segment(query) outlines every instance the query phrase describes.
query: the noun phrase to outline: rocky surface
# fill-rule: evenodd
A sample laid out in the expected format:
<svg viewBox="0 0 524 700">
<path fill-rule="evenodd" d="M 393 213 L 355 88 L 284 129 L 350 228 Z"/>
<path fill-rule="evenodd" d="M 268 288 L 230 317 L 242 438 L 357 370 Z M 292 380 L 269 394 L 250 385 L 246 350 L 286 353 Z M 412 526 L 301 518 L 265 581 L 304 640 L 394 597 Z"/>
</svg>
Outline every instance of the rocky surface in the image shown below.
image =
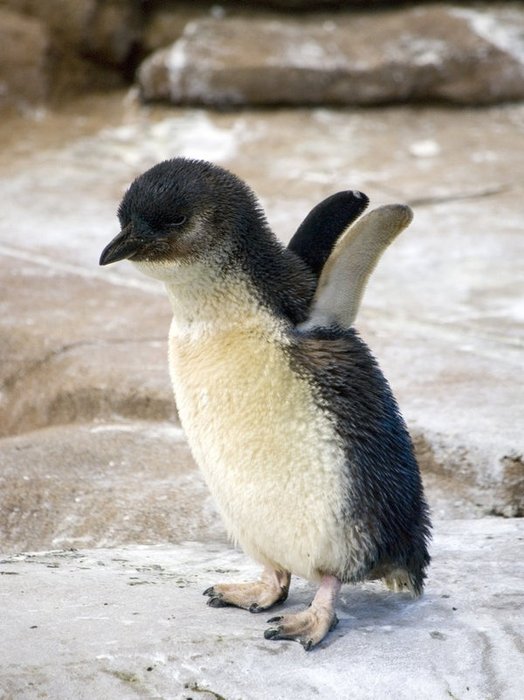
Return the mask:
<svg viewBox="0 0 524 700">
<path fill-rule="evenodd" d="M 471 698 L 486 700 L 521 700 L 524 657 L 519 647 L 521 635 L 524 520 L 483 519 L 440 522 L 436 526 L 432 565 L 425 595 L 418 600 L 386 591 L 380 583 L 343 587 L 338 611 L 339 625 L 318 648 L 307 653 L 295 642 L 265 641 L 263 635 L 269 613 L 255 615 L 236 609 L 212 609 L 207 607 L 201 591 L 217 581 L 250 580 L 259 574 L 243 555 L 219 545 L 202 544 L 28 553 L 0 560 L 1 635 L 0 695 L 7 700 L 13 698 L 131 698 L 287 700 L 292 697 L 366 700 Z M 286 609 L 297 610 L 309 603 L 314 590 L 303 581 L 293 580 Z"/>
<path fill-rule="evenodd" d="M 76 0 L 70 3 L 59 0 L 0 0 L 0 35 L 3 49 L 0 55 L 0 86 L 5 85 L 0 96 L 0 107 L 17 107 L 23 111 L 44 103 L 50 98 L 124 85 L 129 64 L 140 40 L 142 14 L 139 0 L 111 0 L 101 3 L 94 0 Z"/>
<path fill-rule="evenodd" d="M 74 427 L 56 426 L 2 440 L 0 488 L 2 492 L 0 526 L 3 552 L 63 547 L 105 547 L 120 544 L 154 544 L 158 542 L 180 542 L 188 539 L 225 541 L 222 525 L 208 491 L 192 459 L 182 430 L 177 424 L 150 421 L 78 424 Z"/>
<path fill-rule="evenodd" d="M 24 17 L 0 7 L 0 42 L 2 49 L 0 56 L 0 107 L 16 101 L 23 105 L 37 101 L 43 101 L 47 96 L 49 87 L 48 83 L 50 56 L 49 38 L 45 26 L 36 19 Z"/>
<path fill-rule="evenodd" d="M 103 64 L 124 65 L 140 36 L 140 23 L 142 17 L 139 0 L 107 0 L 101 3 L 96 0 L 76 0 L 72 3 L 61 0 L 46 0 L 45 4 L 38 0 L 0 0 L 0 5 L 9 8 L 23 16 L 36 18 L 47 26 L 52 35 L 55 47 L 75 49 L 80 55 L 90 57 Z"/>
<path fill-rule="evenodd" d="M 431 5 L 379 13 L 348 13 L 333 17 L 246 18 L 226 17 L 189 22 L 181 37 L 170 47 L 155 53 L 144 62 L 137 73 L 141 92 L 145 100 L 163 99 L 178 104 L 200 104 L 220 106 L 253 105 L 305 105 L 318 104 L 347 105 L 436 100 L 462 104 L 483 104 L 524 98 L 524 11 L 516 7 L 486 10 L 460 9 L 455 7 Z"/>
<path fill-rule="evenodd" d="M 220 19 L 229 18 L 260 19 L 296 23 L 299 27 L 304 18 L 315 18 L 319 21 L 325 21 L 329 15 L 337 23 L 343 11 L 352 13 L 356 10 L 370 9 L 375 12 L 379 8 L 393 7 L 402 5 L 401 0 L 386 2 L 367 0 L 255 0 L 248 3 L 238 0 L 230 0 L 218 4 L 208 0 L 193 1 L 167 0 L 149 0 L 144 7 L 142 43 L 142 52 L 146 55 L 158 49 L 167 47 L 182 35 L 186 26 L 191 22 L 208 18 Z"/>
<path fill-rule="evenodd" d="M 79 0 L 71 4 L 58 0 L 0 0 L 1 29 L 5 50 L 0 58 L 0 108 L 11 105 L 23 111 L 49 101 L 53 104 L 63 96 L 111 88 L 130 82 L 139 63 L 138 80 L 144 99 L 218 105 L 375 104 L 435 100 L 464 104 L 482 104 L 521 99 L 524 93 L 524 12 L 520 3 L 446 4 L 437 3 L 363 2 L 284 0 L 253 3 L 231 2 L 141 2 L 137 0 Z"/>
</svg>

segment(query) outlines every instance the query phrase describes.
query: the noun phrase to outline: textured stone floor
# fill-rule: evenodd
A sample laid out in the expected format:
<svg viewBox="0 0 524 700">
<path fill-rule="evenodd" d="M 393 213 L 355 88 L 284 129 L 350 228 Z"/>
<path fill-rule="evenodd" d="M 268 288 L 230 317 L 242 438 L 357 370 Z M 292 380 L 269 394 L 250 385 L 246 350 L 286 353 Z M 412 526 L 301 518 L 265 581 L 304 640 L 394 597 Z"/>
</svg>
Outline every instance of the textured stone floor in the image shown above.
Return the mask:
<svg viewBox="0 0 524 700">
<path fill-rule="evenodd" d="M 338 628 L 317 648 L 307 654 L 297 642 L 275 642 L 262 639 L 268 613 L 253 615 L 243 610 L 207 608 L 201 593 L 211 582 L 257 577 L 257 570 L 242 555 L 220 545 L 190 544 L 167 546 L 45 552 L 8 557 L 0 560 L 0 599 L 2 607 L 0 690 L 1 698 L 178 698 L 277 699 L 326 697 L 358 700 L 471 698 L 489 700 L 517 700 L 522 697 L 524 662 L 521 646 L 523 628 L 524 520 L 485 519 L 473 521 L 442 521 L 436 525 L 432 567 L 426 594 L 419 600 L 387 592 L 379 583 L 343 588 Z M 313 590 L 301 581 L 293 588 L 286 607 L 296 610 L 309 602 Z"/>
<path fill-rule="evenodd" d="M 3 611 L 0 623 L 0 696 L 5 700 L 13 698 L 140 698 L 256 700 L 329 697 L 338 700 L 436 699 L 515 700 L 522 698 L 524 662 L 521 646 L 524 562 L 524 520 L 483 519 L 437 522 L 433 558 L 426 594 L 418 600 L 385 591 L 380 583 L 343 587 L 337 628 L 319 647 L 307 653 L 296 642 L 275 642 L 262 639 L 269 612 L 255 615 L 236 609 L 212 609 L 206 606 L 201 591 L 216 581 L 256 578 L 258 570 L 241 554 L 220 545 L 189 543 L 183 545 L 30 553 L 0 559 L 0 602 Z M 294 583 L 286 608 L 298 609 L 310 602 L 312 587 L 300 581 Z"/>
</svg>

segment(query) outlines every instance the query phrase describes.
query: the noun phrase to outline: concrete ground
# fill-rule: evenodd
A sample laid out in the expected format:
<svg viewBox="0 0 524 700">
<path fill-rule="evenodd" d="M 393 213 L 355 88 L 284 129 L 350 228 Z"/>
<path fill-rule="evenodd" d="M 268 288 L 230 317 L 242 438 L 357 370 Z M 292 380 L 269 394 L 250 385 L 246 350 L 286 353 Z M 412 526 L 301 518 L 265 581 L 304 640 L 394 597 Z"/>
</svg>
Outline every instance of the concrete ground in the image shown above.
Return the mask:
<svg viewBox="0 0 524 700">
<path fill-rule="evenodd" d="M 297 642 L 263 640 L 263 632 L 272 613 L 253 614 L 233 608 L 208 609 L 201 591 L 216 581 L 255 578 L 258 570 L 243 555 L 219 545 L 192 543 L 177 546 L 127 547 L 117 549 L 71 550 L 16 555 L 0 560 L 0 592 L 2 607 L 0 698 L 52 698 L 140 698 L 257 700 L 301 698 L 332 698 L 336 700 L 398 700 L 459 698 L 521 700 L 524 660 L 521 653 L 522 577 L 524 573 L 524 520 L 487 519 L 438 522 L 435 530 L 434 559 L 426 594 L 419 600 L 388 592 L 379 583 L 343 588 L 338 627 L 318 648 L 306 653 Z M 308 603 L 312 595 L 311 586 L 298 581 L 284 607 L 297 610 Z"/>
</svg>

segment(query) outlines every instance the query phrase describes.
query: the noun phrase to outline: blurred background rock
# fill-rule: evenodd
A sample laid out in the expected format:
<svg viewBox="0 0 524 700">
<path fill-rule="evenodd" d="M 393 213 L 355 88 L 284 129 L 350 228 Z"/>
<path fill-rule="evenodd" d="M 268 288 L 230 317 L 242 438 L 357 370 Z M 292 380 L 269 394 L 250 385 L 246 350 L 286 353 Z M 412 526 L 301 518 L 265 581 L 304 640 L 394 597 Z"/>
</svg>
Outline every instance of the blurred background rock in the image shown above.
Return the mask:
<svg viewBox="0 0 524 700">
<path fill-rule="evenodd" d="M 438 99 L 457 104 L 486 104 L 524 97 L 522 42 L 524 14 L 520 3 L 423 3 L 308 0 L 235 2 L 223 3 L 146 0 L 0 0 L 0 82 L 2 102 L 18 105 L 36 104 L 89 90 L 111 89 L 131 83 L 138 68 L 138 81 L 143 99 L 224 106 L 254 104 L 332 104 L 339 105 L 377 104 Z"/>
</svg>

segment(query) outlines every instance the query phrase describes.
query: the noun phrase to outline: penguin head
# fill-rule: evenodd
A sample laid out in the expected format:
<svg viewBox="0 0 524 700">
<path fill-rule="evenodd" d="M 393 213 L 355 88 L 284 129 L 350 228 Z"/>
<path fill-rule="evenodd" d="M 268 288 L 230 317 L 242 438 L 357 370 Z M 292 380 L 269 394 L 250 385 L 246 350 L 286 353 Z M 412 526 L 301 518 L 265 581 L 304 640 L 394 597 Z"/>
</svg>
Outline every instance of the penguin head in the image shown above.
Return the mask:
<svg viewBox="0 0 524 700">
<path fill-rule="evenodd" d="M 239 178 L 219 166 L 203 161 L 175 158 L 156 165 L 135 179 L 124 196 L 118 210 L 121 232 L 106 246 L 100 258 L 100 266 L 126 259 L 131 260 L 149 275 L 163 279 L 168 269 L 193 262 L 212 259 L 220 263 L 231 260 L 249 237 L 256 239 L 268 229 L 264 216 L 253 193 Z"/>
</svg>

